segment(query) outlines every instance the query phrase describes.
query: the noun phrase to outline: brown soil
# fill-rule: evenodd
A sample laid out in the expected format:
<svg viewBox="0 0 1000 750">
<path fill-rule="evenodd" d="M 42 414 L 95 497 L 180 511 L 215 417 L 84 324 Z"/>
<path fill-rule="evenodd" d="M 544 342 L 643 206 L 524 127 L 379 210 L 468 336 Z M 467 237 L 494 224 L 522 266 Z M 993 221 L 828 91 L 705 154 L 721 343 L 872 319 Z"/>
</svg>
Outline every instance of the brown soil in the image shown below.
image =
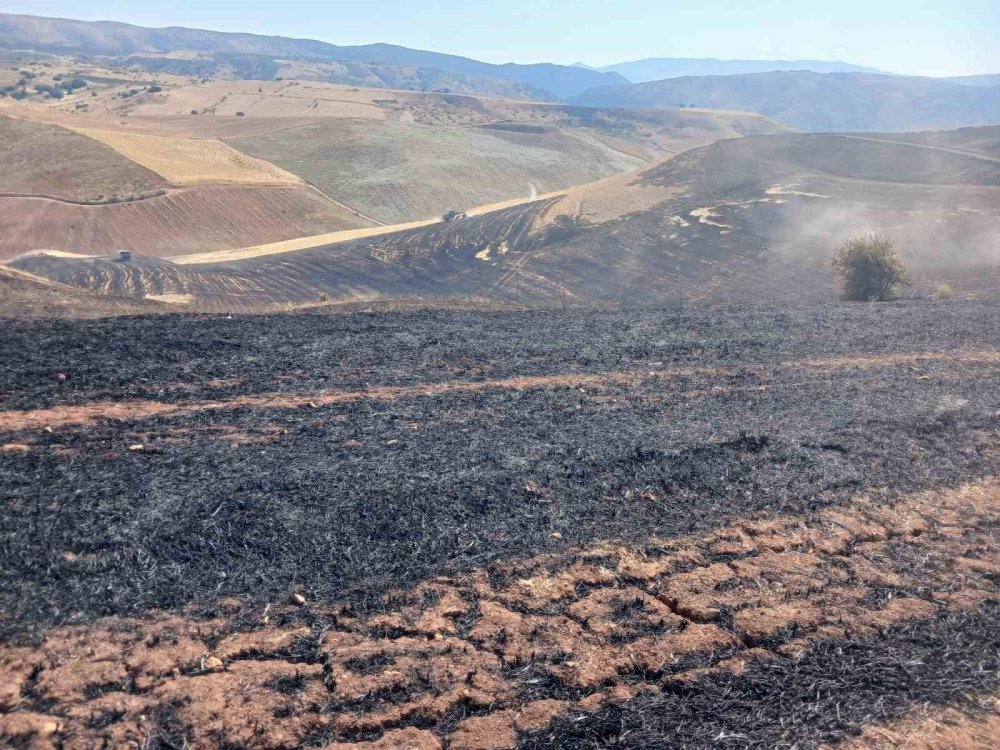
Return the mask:
<svg viewBox="0 0 1000 750">
<path fill-rule="evenodd" d="M 87 254 L 108 255 L 118 248 L 129 248 L 137 254 L 168 258 L 179 255 L 229 249 L 282 241 L 297 237 L 344 231 L 366 226 L 366 222 L 313 189 L 301 186 L 275 187 L 217 185 L 171 190 L 164 195 L 126 203 L 86 206 L 35 198 L 4 198 L 0 215 L 0 261 L 39 249 L 52 249 Z"/>
<path fill-rule="evenodd" d="M 132 420 L 153 415 L 183 415 L 198 411 L 240 408 L 285 408 L 316 407 L 365 399 L 392 399 L 491 389 L 517 389 L 568 387 L 598 387 L 636 383 L 648 378 L 666 378 L 745 373 L 747 368 L 691 368 L 561 375 L 526 376 L 480 381 L 445 381 L 416 386 L 376 387 L 360 391 L 326 391 L 294 394 L 272 392 L 235 397 L 230 399 L 189 403 L 167 403 L 148 400 L 97 402 L 74 406 L 63 406 L 44 409 L 0 411 L 0 431 L 16 431 L 77 424 L 89 424 L 101 420 Z M 894 354 L 881 356 L 837 357 L 787 362 L 772 366 L 776 370 L 798 369 L 824 372 L 847 368 L 893 367 L 935 361 L 949 361 L 973 364 L 992 364 L 1000 362 L 1000 353 L 993 350 L 966 350 L 952 353 L 920 352 Z M 697 389 L 678 395 L 696 398 L 714 395 L 724 391 L 715 388 Z M 763 390 L 767 385 L 746 386 L 749 390 Z M 754 374 L 761 379 L 766 376 L 765 368 Z"/>
<path fill-rule="evenodd" d="M 1000 743 L 1000 697 L 994 696 L 976 702 L 983 713 L 972 714 L 953 708 L 936 709 L 932 710 L 921 708 L 905 719 L 888 726 L 867 726 L 859 738 L 836 745 L 836 750 L 994 750 Z"/>
<path fill-rule="evenodd" d="M 252 611 L 236 600 L 221 600 L 213 613 L 152 613 L 139 619 L 109 618 L 90 625 L 49 629 L 36 644 L 0 644 L 0 738 L 68 748 L 139 745 L 174 731 L 196 748 L 242 742 L 255 747 L 287 748 L 318 741 L 354 750 L 399 747 L 510 750 L 521 732 L 543 728 L 560 712 L 591 710 L 603 701 L 627 699 L 669 677 L 690 680 L 714 668 L 740 672 L 749 660 L 797 653 L 815 639 L 872 634 L 902 620 L 928 618 L 945 609 L 970 607 L 997 594 L 992 579 L 1000 573 L 1000 547 L 994 533 L 1000 514 L 1000 479 L 994 478 L 944 491 L 921 493 L 886 504 L 861 496 L 848 507 L 803 517 L 739 521 L 706 536 L 653 540 L 639 550 L 604 544 L 507 563 L 457 578 L 438 578 L 386 598 L 382 611 L 363 617 L 345 606 L 283 603 Z M 995 718 L 960 730 L 970 744 L 938 744 L 930 718 L 921 717 L 911 726 L 869 730 L 861 747 L 986 747 L 974 741 L 995 731 Z M 545 695 L 537 686 L 556 682 L 560 695 Z M 914 736 L 916 744 L 877 744 Z M 74 556 L 68 563 L 86 565 L 88 560 Z"/>
</svg>

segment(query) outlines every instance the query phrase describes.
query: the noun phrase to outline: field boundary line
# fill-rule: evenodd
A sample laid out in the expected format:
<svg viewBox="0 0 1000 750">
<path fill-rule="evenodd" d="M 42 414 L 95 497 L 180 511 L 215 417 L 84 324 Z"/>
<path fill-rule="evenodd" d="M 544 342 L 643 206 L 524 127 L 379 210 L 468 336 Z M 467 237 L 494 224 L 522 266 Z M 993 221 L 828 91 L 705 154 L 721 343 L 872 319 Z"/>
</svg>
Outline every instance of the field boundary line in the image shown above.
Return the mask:
<svg viewBox="0 0 1000 750">
<path fill-rule="evenodd" d="M 496 389 L 526 390 L 531 388 L 624 385 L 648 379 L 666 379 L 704 375 L 723 375 L 744 371 L 747 366 L 697 366 L 677 369 L 616 371 L 596 373 L 518 376 L 494 380 L 478 381 L 458 380 L 437 382 L 414 386 L 384 386 L 358 390 L 297 393 L 267 392 L 217 400 L 173 403 L 151 400 L 111 401 L 28 410 L 0 411 L 0 431 L 7 432 L 79 424 L 90 424 L 105 419 L 125 421 L 154 416 L 179 416 L 196 412 L 240 408 L 312 408 L 366 399 L 391 400 L 398 398 L 415 398 Z M 1000 364 L 1000 350 L 984 349 L 950 353 L 932 352 L 914 352 L 885 355 L 843 356 L 773 363 L 761 366 L 775 370 L 824 369 L 909 365 L 921 362 L 947 361 L 989 364 Z"/>
</svg>

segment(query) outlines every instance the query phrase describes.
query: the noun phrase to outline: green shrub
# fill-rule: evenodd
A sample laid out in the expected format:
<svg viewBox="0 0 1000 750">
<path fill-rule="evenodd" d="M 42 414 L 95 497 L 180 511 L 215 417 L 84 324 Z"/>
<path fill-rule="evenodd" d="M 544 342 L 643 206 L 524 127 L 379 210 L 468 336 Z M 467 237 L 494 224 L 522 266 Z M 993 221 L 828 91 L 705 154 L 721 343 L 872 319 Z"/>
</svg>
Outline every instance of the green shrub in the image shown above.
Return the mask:
<svg viewBox="0 0 1000 750">
<path fill-rule="evenodd" d="M 953 292 L 950 286 L 946 283 L 943 283 L 938 286 L 936 293 L 936 298 L 940 300 L 945 300 L 953 298 Z"/>
<path fill-rule="evenodd" d="M 910 283 L 910 278 L 890 239 L 882 234 L 875 233 L 850 240 L 835 252 L 831 262 L 834 274 L 840 283 L 843 299 L 847 301 L 886 301 L 894 298 L 899 288 Z"/>
</svg>

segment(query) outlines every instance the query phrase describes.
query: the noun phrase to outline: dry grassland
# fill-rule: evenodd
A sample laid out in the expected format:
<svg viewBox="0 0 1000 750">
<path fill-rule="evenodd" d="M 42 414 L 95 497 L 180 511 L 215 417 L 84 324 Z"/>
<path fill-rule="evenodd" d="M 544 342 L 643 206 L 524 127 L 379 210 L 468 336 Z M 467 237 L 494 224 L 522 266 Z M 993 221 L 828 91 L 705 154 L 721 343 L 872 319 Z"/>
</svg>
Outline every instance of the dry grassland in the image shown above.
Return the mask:
<svg viewBox="0 0 1000 750">
<path fill-rule="evenodd" d="M 293 185 L 300 184 L 301 180 L 293 174 L 257 158 L 246 155 L 219 141 L 199 140 L 169 136 L 160 136 L 87 128 L 73 128 L 78 132 L 110 147 L 122 155 L 160 175 L 174 184 L 187 185 L 211 183 L 260 184 Z"/>
</svg>

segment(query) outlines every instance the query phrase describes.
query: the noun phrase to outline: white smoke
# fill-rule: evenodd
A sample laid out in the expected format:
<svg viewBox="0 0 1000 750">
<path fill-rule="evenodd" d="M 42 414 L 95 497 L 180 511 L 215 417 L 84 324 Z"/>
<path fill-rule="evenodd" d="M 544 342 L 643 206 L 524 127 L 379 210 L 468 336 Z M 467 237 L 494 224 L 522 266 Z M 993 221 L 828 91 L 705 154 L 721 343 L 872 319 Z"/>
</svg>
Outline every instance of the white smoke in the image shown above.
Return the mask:
<svg viewBox="0 0 1000 750">
<path fill-rule="evenodd" d="M 537 191 L 534 185 L 528 182 L 529 196 L 529 201 L 533 201 L 536 200 L 538 196 Z"/>
</svg>

